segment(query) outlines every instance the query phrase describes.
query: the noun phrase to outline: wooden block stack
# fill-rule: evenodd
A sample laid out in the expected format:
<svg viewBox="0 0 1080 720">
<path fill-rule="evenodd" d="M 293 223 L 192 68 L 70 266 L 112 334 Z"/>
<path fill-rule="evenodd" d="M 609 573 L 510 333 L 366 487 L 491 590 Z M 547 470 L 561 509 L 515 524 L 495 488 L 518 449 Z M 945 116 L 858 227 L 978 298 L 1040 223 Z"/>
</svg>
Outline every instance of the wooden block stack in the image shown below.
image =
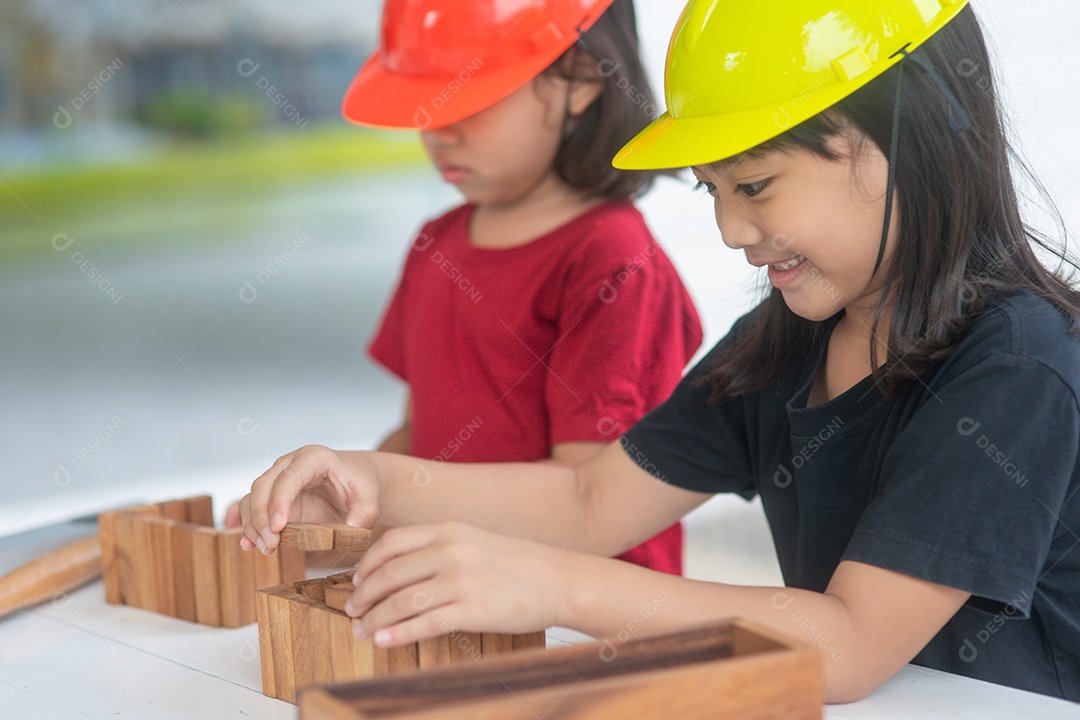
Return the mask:
<svg viewBox="0 0 1080 720">
<path fill-rule="evenodd" d="M 454 632 L 442 637 L 391 649 L 377 648 L 370 639 L 359 640 L 352 633 L 353 620 L 344 613 L 344 605 L 354 589 L 351 583 L 352 571 L 323 578 L 259 590 L 256 598 L 263 691 L 265 695 L 295 703 L 299 691 L 310 687 L 382 676 L 401 671 L 429 668 L 520 649 L 545 647 L 544 632 L 521 635 L 482 634 Z M 370 543 L 370 534 L 366 531 L 340 526 L 321 526 L 290 524 L 282 533 L 281 548 L 362 552 Z"/>
<path fill-rule="evenodd" d="M 129 508 L 99 515 L 99 534 L 102 551 L 102 570 L 107 602 L 138 607 L 206 625 L 234 628 L 255 622 L 255 590 L 261 588 L 304 579 L 304 552 L 290 549 L 270 556 L 240 550 L 241 529 L 214 530 L 212 502 L 209 495 Z"/>
</svg>

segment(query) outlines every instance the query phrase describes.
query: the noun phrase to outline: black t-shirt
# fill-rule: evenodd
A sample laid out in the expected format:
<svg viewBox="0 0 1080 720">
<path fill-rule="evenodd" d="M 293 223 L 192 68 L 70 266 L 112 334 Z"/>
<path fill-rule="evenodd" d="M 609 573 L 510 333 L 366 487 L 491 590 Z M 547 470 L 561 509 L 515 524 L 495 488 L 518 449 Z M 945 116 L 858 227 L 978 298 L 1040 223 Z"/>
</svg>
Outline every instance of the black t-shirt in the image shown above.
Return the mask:
<svg viewBox="0 0 1080 720">
<path fill-rule="evenodd" d="M 723 341 L 682 382 L 669 400 L 642 420 L 621 439 L 629 456 L 652 474 L 679 487 L 701 492 L 761 496 L 787 586 L 823 592 L 841 560 L 859 561 L 972 593 L 972 597 L 915 659 L 917 664 L 1026 690 L 1080 700 L 1080 355 L 1080 339 L 1068 334 L 1063 315 L 1049 303 L 1027 292 L 1001 300 L 973 325 L 953 353 L 891 404 L 869 377 L 832 401 L 807 409 L 808 392 L 823 358 L 827 340 L 763 390 L 711 405 L 708 385 L 695 382 L 710 369 L 717 350 L 733 341 L 753 313 L 741 319 Z"/>
</svg>

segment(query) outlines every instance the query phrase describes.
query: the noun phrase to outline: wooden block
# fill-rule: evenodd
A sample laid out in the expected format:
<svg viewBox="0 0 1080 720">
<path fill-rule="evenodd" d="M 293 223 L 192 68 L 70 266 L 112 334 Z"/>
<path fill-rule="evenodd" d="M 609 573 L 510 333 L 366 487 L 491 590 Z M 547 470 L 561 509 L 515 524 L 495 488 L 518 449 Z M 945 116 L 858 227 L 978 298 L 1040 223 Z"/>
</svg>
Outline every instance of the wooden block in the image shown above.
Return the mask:
<svg viewBox="0 0 1080 720">
<path fill-rule="evenodd" d="M 158 504 L 162 511 L 161 517 L 185 523 L 188 519 L 187 510 L 187 503 L 183 499 L 164 502 Z"/>
<path fill-rule="evenodd" d="M 269 594 L 259 589 L 255 597 L 256 613 L 258 628 L 259 652 L 262 687 L 263 694 L 269 697 L 277 697 L 274 670 L 273 641 L 273 628 L 270 618 Z"/>
<path fill-rule="evenodd" d="M 418 643 L 418 666 L 422 669 L 450 664 L 450 638 L 447 634 L 433 638 L 422 640 Z"/>
<path fill-rule="evenodd" d="M 293 584 L 295 591 L 321 604 L 325 604 L 325 588 L 335 583 L 334 579 L 327 577 L 324 578 L 316 578 L 309 580 L 304 580 Z"/>
<path fill-rule="evenodd" d="M 197 623 L 213 626 L 221 626 L 222 622 L 221 610 L 218 547 L 218 532 L 209 527 L 193 526 L 191 531 L 195 604 Z"/>
<path fill-rule="evenodd" d="M 171 530 L 173 565 L 173 584 L 175 595 L 176 617 L 192 622 L 197 622 L 195 602 L 194 557 L 193 549 L 192 527 L 189 523 L 177 523 Z"/>
<path fill-rule="evenodd" d="M 498 654 L 513 652 L 512 636 L 505 634 L 482 633 L 482 653 L 485 657 Z"/>
<path fill-rule="evenodd" d="M 319 653 L 315 636 L 313 619 L 309 609 L 317 602 L 296 592 L 290 599 L 289 608 L 289 617 L 291 638 L 292 668 L 295 693 L 305 688 L 314 686 L 316 682 L 316 657 Z"/>
<path fill-rule="evenodd" d="M 374 646 L 370 638 L 360 640 L 353 635 L 353 620 L 341 613 L 328 611 L 330 626 L 330 643 L 333 683 L 344 682 L 367 678 L 374 676 Z"/>
<path fill-rule="evenodd" d="M 343 552 L 365 552 L 372 543 L 372 532 L 368 529 L 354 528 L 350 526 L 336 524 L 327 526 L 333 530 L 333 550 Z"/>
<path fill-rule="evenodd" d="M 241 627 L 255 621 L 254 590 L 254 559 L 250 553 L 242 550 L 239 543 L 240 538 L 243 534 L 242 527 L 217 532 L 218 540 L 219 584 L 222 626 L 229 628 Z"/>
<path fill-rule="evenodd" d="M 159 583 L 157 557 L 155 550 L 155 529 L 148 517 L 133 517 L 132 522 L 132 544 L 130 549 L 134 576 L 135 601 L 127 600 L 127 604 L 157 612 L 160 608 L 158 592 Z"/>
<path fill-rule="evenodd" d="M 369 637 L 368 642 L 371 642 L 372 650 L 372 658 L 373 676 L 383 676 L 388 675 L 391 671 L 391 666 L 390 662 L 391 654 L 391 650 L 375 646 Z"/>
<path fill-rule="evenodd" d="M 306 576 L 306 552 L 285 548 L 279 546 L 274 555 L 279 558 L 282 582 L 289 584 L 304 580 Z"/>
<path fill-rule="evenodd" d="M 305 523 L 288 523 L 281 533 L 280 540 L 281 547 L 305 551 L 328 551 L 334 549 L 334 528 L 329 526 Z"/>
<path fill-rule="evenodd" d="M 135 562 L 136 558 L 135 549 L 136 540 L 135 531 L 136 520 L 143 516 L 157 516 L 161 509 L 154 505 L 140 505 L 114 513 L 113 522 L 115 538 L 114 566 L 121 597 L 120 602 L 135 607 L 143 607 L 139 601 Z"/>
<path fill-rule="evenodd" d="M 191 523 L 210 527 L 214 526 L 213 510 L 211 497 L 206 495 L 189 498 L 184 501 L 187 507 L 186 512 L 186 520 Z"/>
<path fill-rule="evenodd" d="M 405 645 L 387 649 L 388 672 L 393 673 L 410 670 L 414 670 L 418 668 L 418 643 L 412 643 Z"/>
<path fill-rule="evenodd" d="M 296 696 L 293 662 L 291 614 L 290 610 L 291 598 L 299 596 L 288 586 L 267 594 L 272 641 L 273 665 L 275 681 L 276 697 L 289 702 L 295 702 Z"/>
<path fill-rule="evenodd" d="M 307 639 L 311 649 L 311 657 L 313 681 L 312 685 L 323 685 L 332 683 L 334 679 L 332 662 L 333 640 L 331 628 L 331 619 L 332 611 L 322 606 L 312 604 L 308 609 L 308 620 L 310 632 Z M 298 691 L 303 688 L 297 686 Z"/>
<path fill-rule="evenodd" d="M 175 581 L 175 567 L 173 555 L 173 542 L 172 531 L 176 521 L 165 517 L 159 518 L 147 517 L 143 521 L 149 525 L 152 541 L 152 555 L 155 568 L 156 596 L 155 607 L 156 611 L 169 616 L 177 617 Z"/>
<path fill-rule="evenodd" d="M 512 635 L 512 647 L 514 651 L 525 650 L 537 648 L 546 648 L 546 632 L 541 631 L 530 633 Z"/>
<path fill-rule="evenodd" d="M 343 612 L 345 611 L 345 604 L 351 596 L 351 595 L 356 588 L 351 583 L 342 583 L 324 586 L 324 601 L 327 607 Z"/>
<path fill-rule="evenodd" d="M 118 604 L 122 602 L 122 598 L 119 573 L 116 564 L 116 539 L 115 520 L 117 513 L 111 512 L 98 514 L 98 534 L 101 547 L 102 575 L 106 602 L 110 604 Z"/>
<path fill-rule="evenodd" d="M 741 627 L 756 635 L 759 629 L 739 621 L 728 621 L 657 637 L 635 638 L 619 645 L 617 654 L 611 656 L 603 642 L 560 648 L 542 653 L 514 653 L 475 664 L 466 663 L 410 675 L 391 676 L 329 687 L 305 694 L 301 711 L 302 720 L 479 720 L 516 720 L 631 717 L 640 720 L 738 718 L 800 720 L 821 720 L 824 694 L 822 656 L 816 648 L 794 641 L 744 654 L 732 649 L 732 627 Z M 324 702 L 308 702 L 322 693 Z"/>
<path fill-rule="evenodd" d="M 264 555 L 256 549 L 250 552 L 254 565 L 254 588 L 259 589 L 277 586 L 283 583 L 280 558 L 278 553 Z"/>
<path fill-rule="evenodd" d="M 478 633 L 468 633 L 457 631 L 450 635 L 450 662 L 452 663 L 464 660 L 475 661 L 479 660 L 483 657 L 482 646 L 482 635 Z"/>
</svg>

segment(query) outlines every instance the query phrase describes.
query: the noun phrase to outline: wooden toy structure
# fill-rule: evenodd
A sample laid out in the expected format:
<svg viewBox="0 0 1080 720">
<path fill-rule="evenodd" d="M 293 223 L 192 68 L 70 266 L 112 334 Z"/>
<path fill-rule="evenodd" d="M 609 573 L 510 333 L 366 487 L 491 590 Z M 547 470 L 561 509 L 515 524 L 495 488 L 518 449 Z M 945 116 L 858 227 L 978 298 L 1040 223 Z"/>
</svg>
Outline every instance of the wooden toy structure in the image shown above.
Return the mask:
<svg viewBox="0 0 1080 720">
<path fill-rule="evenodd" d="M 603 641 L 545 651 L 519 653 L 490 660 L 304 691 L 299 702 L 301 720 L 485 720 L 579 720 L 583 718 L 653 720 L 712 720 L 724 718 L 743 720 L 820 720 L 823 711 L 824 687 L 822 653 L 812 646 L 790 640 L 757 625 L 739 620 L 648 638 L 631 639 L 623 643 Z"/>
<path fill-rule="evenodd" d="M 266 557 L 257 552 L 245 552 L 240 547 L 241 529 L 219 530 L 214 528 L 212 501 L 208 495 L 128 508 L 99 515 L 99 534 L 106 601 L 113 604 L 124 604 L 207 625 L 234 628 L 255 622 L 255 589 L 301 580 L 305 577 L 305 554 L 298 550 L 286 550 Z"/>
<path fill-rule="evenodd" d="M 452 632 L 441 637 L 390 649 L 377 648 L 370 638 L 360 640 L 353 635 L 353 619 L 344 613 L 344 605 L 354 589 L 351 581 L 352 571 L 323 578 L 292 583 L 259 590 L 256 598 L 263 691 L 265 695 L 295 702 L 299 691 L 310 687 L 382 676 L 401 671 L 435 667 L 523 649 L 544 648 L 546 635 L 542 632 L 521 635 L 487 634 Z M 290 525 L 282 532 L 281 547 L 309 550 L 342 550 L 363 551 L 367 545 L 354 529 Z"/>
</svg>

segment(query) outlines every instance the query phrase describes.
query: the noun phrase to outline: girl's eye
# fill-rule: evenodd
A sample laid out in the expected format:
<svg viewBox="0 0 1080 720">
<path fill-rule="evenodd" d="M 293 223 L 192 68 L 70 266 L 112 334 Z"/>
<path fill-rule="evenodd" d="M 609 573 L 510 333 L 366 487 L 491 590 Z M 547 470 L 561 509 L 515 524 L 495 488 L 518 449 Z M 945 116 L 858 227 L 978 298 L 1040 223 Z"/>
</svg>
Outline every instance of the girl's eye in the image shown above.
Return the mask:
<svg viewBox="0 0 1080 720">
<path fill-rule="evenodd" d="M 703 181 L 699 181 L 693 189 L 695 193 L 696 192 L 704 191 L 711 195 L 715 196 L 716 188 L 715 184 Z"/>
<path fill-rule="evenodd" d="M 741 193 L 751 198 L 755 197 L 761 193 L 768 185 L 771 179 L 767 179 L 755 183 L 739 185 L 736 188 L 735 193 Z"/>
</svg>

